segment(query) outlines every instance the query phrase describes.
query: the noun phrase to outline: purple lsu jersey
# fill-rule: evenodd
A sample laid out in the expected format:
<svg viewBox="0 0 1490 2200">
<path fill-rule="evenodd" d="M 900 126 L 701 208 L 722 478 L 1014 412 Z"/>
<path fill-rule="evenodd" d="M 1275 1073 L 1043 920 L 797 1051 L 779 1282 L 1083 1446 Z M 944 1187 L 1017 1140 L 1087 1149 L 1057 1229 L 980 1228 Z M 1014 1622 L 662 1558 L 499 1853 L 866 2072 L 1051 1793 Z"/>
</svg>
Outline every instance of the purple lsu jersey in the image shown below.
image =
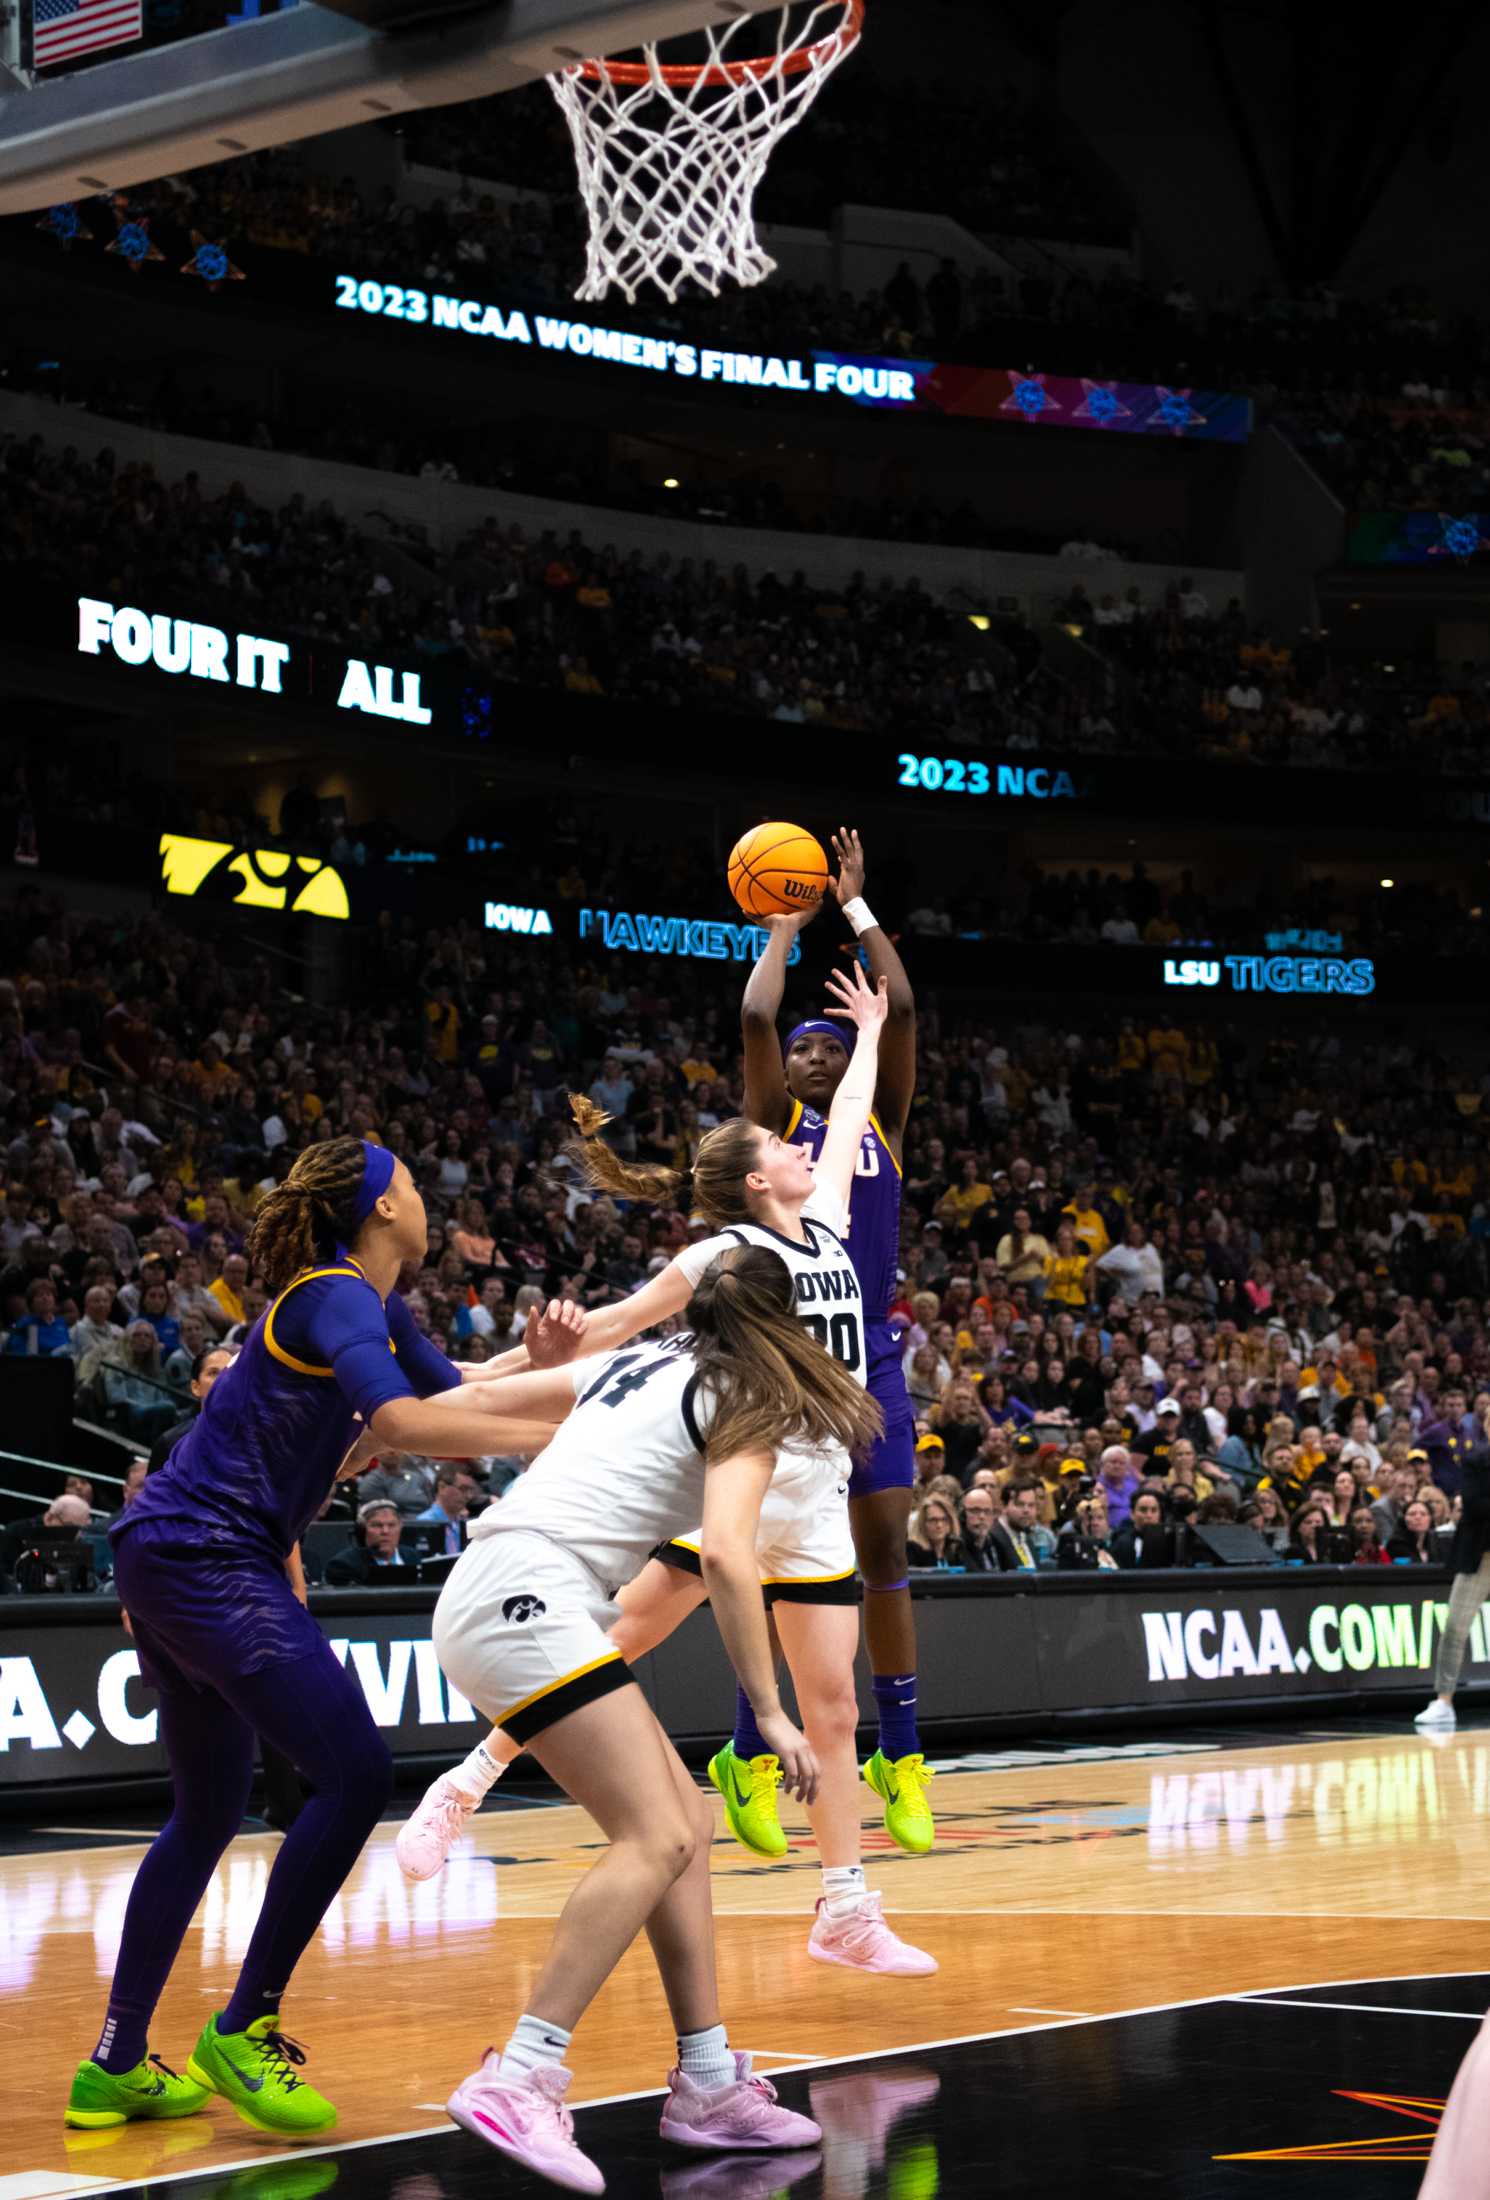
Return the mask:
<svg viewBox="0 0 1490 2200">
<path fill-rule="evenodd" d="M 860 1282 L 865 1322 L 883 1324 L 896 1291 L 900 1237 L 901 1169 L 875 1117 L 871 1116 L 861 1144 L 849 1201 L 849 1220 L 846 1243 Z M 827 1127 L 826 1120 L 794 1099 L 783 1139 L 807 1147 L 815 1164 L 820 1157 Z"/>
<path fill-rule="evenodd" d="M 902 1371 L 903 1338 L 888 1322 L 888 1311 L 897 1291 L 900 1232 L 901 1168 L 872 1114 L 861 1144 L 850 1194 L 846 1245 L 862 1291 L 868 1389 L 885 1414 L 885 1431 L 865 1460 L 856 1462 L 850 1484 L 851 1497 L 914 1484 L 914 1419 Z M 807 1148 L 816 1164 L 828 1126 L 824 1118 L 794 1099 L 784 1138 Z"/>
</svg>

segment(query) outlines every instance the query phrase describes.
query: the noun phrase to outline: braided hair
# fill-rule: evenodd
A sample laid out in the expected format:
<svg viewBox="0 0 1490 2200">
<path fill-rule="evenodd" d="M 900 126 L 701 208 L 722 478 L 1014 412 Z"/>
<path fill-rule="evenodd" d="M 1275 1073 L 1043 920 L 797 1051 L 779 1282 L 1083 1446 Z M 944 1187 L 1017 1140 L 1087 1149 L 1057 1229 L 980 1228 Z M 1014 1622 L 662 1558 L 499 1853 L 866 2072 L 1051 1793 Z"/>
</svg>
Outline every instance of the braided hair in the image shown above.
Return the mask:
<svg viewBox="0 0 1490 2200">
<path fill-rule="evenodd" d="M 334 1258 L 337 1245 L 346 1243 L 355 1231 L 355 1203 L 362 1185 L 366 1158 L 362 1140 L 344 1135 L 310 1146 L 298 1155 L 284 1182 L 267 1192 L 253 1222 L 248 1248 L 252 1265 L 272 1295 L 278 1293 L 298 1274 Z"/>
</svg>

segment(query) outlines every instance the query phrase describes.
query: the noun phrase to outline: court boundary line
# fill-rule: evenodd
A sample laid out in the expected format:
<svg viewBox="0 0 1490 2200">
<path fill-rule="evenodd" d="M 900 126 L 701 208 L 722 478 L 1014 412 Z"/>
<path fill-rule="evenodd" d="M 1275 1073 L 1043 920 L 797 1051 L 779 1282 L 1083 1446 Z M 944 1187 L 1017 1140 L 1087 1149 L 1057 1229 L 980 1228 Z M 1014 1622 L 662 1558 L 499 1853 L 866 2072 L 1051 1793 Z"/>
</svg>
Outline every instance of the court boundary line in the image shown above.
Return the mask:
<svg viewBox="0 0 1490 2200">
<path fill-rule="evenodd" d="M 1480 2024 L 1484 2021 L 1485 2012 L 1465 2012 L 1449 2010 L 1431 2010 L 1392 2004 L 1368 2004 L 1297 2000 L 1286 1996 L 1263 1993 L 1252 1995 L 1244 1993 L 1222 1997 L 1230 2002 L 1262 2006 L 1274 2006 L 1300 2010 L 1332 2009 L 1340 2011 L 1366 2013 L 1383 2013 L 1416 2017 L 1437 2017 Z"/>
<path fill-rule="evenodd" d="M 772 2080 L 802 2072 L 819 2074 L 844 2066 L 962 2046 L 1188 2009 L 1264 1999 L 1270 1990 L 1260 1988 L 1256 1994 L 1212 1994 L 1024 2026 L 907 2043 L 823 2059 L 811 2058 L 772 2072 Z M 200 2164 L 193 2168 L 84 2187 L 58 2184 L 54 2200 L 65 2200 L 69 2190 L 87 2191 L 94 2200 L 102 2200 L 109 2193 L 223 2176 L 285 2156 L 260 2154 L 240 2160 Z M 452 2136 L 459 2128 L 449 2122 L 315 2147 L 296 2146 L 291 2159 L 299 2161 L 436 2136 Z M 1490 1976 L 1490 1970 L 1478 1967 L 1466 1970 L 1364 1975 L 1293 1984 L 1272 1990 L 1277 1995 L 1311 1992 L 1327 1987 L 1424 1979 L 1431 1980 Z M 663 2097 L 665 2086 L 624 2091 L 573 2103 L 575 2111 Z M 1318 2007 L 1323 2005 L 1283 2003 L 1287 2006 Z M 1364 2005 L 1376 2013 L 1381 2005 Z M 1431 2012 L 1463 2016 L 1461 2012 Z"/>
</svg>

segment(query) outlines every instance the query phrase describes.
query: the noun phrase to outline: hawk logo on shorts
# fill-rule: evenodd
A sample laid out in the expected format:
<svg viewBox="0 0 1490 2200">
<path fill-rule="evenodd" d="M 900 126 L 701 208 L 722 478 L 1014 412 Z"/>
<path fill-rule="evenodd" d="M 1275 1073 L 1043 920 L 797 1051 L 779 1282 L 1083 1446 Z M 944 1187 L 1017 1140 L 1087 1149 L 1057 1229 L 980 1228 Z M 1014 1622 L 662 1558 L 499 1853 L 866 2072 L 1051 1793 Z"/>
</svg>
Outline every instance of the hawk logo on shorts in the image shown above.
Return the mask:
<svg viewBox="0 0 1490 2200">
<path fill-rule="evenodd" d="M 547 1607 L 542 1600 L 530 1593 L 507 1598 L 502 1607 L 503 1620 L 510 1622 L 524 1622 L 534 1617 L 544 1615 Z"/>
</svg>

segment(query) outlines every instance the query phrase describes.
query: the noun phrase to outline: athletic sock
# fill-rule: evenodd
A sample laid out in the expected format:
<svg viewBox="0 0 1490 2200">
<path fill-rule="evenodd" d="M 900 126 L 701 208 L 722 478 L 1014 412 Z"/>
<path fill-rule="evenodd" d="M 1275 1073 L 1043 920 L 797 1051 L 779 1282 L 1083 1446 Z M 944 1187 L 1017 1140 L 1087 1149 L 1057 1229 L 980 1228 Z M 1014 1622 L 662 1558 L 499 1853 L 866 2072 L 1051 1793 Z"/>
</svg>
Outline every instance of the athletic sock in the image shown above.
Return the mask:
<svg viewBox="0 0 1490 2200">
<path fill-rule="evenodd" d="M 219 2034 L 233 2034 L 245 2032 L 251 2024 L 267 2016 L 278 2017 L 283 1996 L 282 1988 L 271 1991 L 256 1986 L 245 1970 L 218 2020 L 217 2027 Z"/>
<path fill-rule="evenodd" d="M 114 2075 L 122 2075 L 136 2067 L 145 2057 L 147 2050 L 147 2032 L 144 2024 L 128 2015 L 111 2009 L 106 2017 L 101 2036 L 91 2058 L 101 2068 Z"/>
<path fill-rule="evenodd" d="M 461 1763 L 447 1777 L 464 1794 L 478 1802 L 484 1798 L 493 1784 L 499 1779 L 507 1766 L 489 1753 L 484 1744 L 478 1743 Z"/>
<path fill-rule="evenodd" d="M 679 2069 L 705 2090 L 716 2091 L 735 2082 L 736 2068 L 733 2055 L 729 2049 L 725 2026 L 721 2023 L 707 2029 L 678 2036 Z"/>
<path fill-rule="evenodd" d="M 499 2074 L 508 2079 L 527 2077 L 538 2068 L 561 2068 L 573 2034 L 558 2025 L 525 2013 L 519 2020 L 501 2053 Z"/>
<path fill-rule="evenodd" d="M 854 1914 L 861 1905 L 867 1892 L 862 1865 L 850 1867 L 824 1867 L 822 1871 L 823 1895 L 825 1913 L 830 1920 L 841 1920 Z"/>
<path fill-rule="evenodd" d="M 770 1753 L 768 1745 L 759 1731 L 750 1699 L 743 1689 L 737 1685 L 737 1709 L 732 1745 L 736 1755 L 746 1760 Z"/>
<path fill-rule="evenodd" d="M 917 1693 L 916 1674 L 890 1676 L 874 1675 L 872 1685 L 878 1713 L 880 1750 L 891 1762 L 920 1751 L 916 1719 Z"/>
</svg>

